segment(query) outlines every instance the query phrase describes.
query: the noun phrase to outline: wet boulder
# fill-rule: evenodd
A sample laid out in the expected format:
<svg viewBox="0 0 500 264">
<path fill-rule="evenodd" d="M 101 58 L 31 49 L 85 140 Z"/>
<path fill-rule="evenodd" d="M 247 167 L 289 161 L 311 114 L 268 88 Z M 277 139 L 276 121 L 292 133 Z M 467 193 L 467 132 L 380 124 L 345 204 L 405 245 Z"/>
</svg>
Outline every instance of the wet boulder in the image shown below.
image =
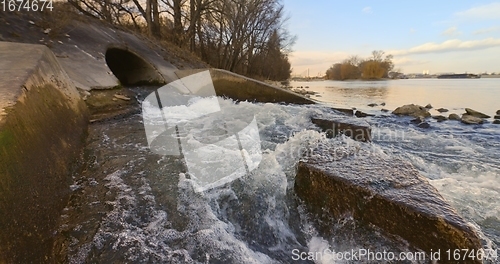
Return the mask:
<svg viewBox="0 0 500 264">
<path fill-rule="evenodd" d="M 312 123 L 321 128 L 328 138 L 332 138 L 338 135 L 342 134 L 353 139 L 357 141 L 366 142 L 371 141 L 371 128 L 367 123 L 363 122 L 355 122 L 350 120 L 340 119 L 335 119 L 315 118 L 311 118 Z"/>
<path fill-rule="evenodd" d="M 366 113 L 358 110 L 355 112 L 355 116 L 359 118 L 368 117 L 374 116 L 376 115 Z"/>
<path fill-rule="evenodd" d="M 437 122 L 442 122 L 448 120 L 448 118 L 444 116 L 440 115 L 436 115 L 438 116 L 432 116 L 433 119 L 437 120 Z"/>
<path fill-rule="evenodd" d="M 464 114 L 463 116 L 462 114 L 461 122 L 465 124 L 483 124 L 484 122 L 485 121 L 481 118 L 466 114 Z"/>
<path fill-rule="evenodd" d="M 444 108 L 440 108 L 436 110 L 441 113 L 448 112 L 449 110 Z"/>
<path fill-rule="evenodd" d="M 467 249 L 476 251 L 482 247 L 477 234 L 474 230 L 420 173 L 408 162 L 390 157 L 370 154 L 360 155 L 360 153 L 344 155 L 340 157 L 331 155 L 331 148 L 316 150 L 315 155 L 306 160 L 299 163 L 294 188 L 298 197 L 304 201 L 307 209 L 314 217 L 314 224 L 320 233 L 329 235 L 337 220 L 348 215 L 363 226 L 374 226 L 380 230 L 387 236 L 396 239 L 401 238 L 408 242 L 410 246 L 418 248 L 428 253 L 439 251 L 444 252 L 449 249 Z M 481 261 L 469 259 L 460 263 L 481 263 Z M 454 263 L 443 261 L 442 263 Z"/>
<path fill-rule="evenodd" d="M 465 108 L 466 113 L 471 116 L 481 118 L 490 118 L 491 116 L 485 114 L 475 110 L 469 108 Z"/>
<path fill-rule="evenodd" d="M 426 122 L 425 123 L 425 118 L 420 116 L 410 121 L 411 123 L 416 125 L 417 127 L 422 128 L 426 128 L 424 129 L 430 128 L 430 124 Z"/>
<path fill-rule="evenodd" d="M 449 120 L 453 120 L 460 121 L 461 119 L 459 115 L 457 114 L 453 113 L 451 114 L 450 114 L 448 118 Z"/>
<path fill-rule="evenodd" d="M 406 105 L 396 108 L 393 112 L 393 114 L 398 115 L 407 116 L 420 117 L 418 116 L 424 117 L 428 117 L 431 115 L 430 114 L 426 108 L 418 105 L 412 104 L 408 104 L 410 105 Z"/>
<path fill-rule="evenodd" d="M 434 107 L 430 104 L 428 104 L 424 107 L 427 109 L 431 109 Z"/>
<path fill-rule="evenodd" d="M 375 103 L 371 103 L 367 105 L 370 107 L 374 107 L 379 105 Z"/>
<path fill-rule="evenodd" d="M 425 120 L 425 118 L 419 116 L 412 120 L 410 122 L 417 125 L 424 122 Z"/>
<path fill-rule="evenodd" d="M 500 120 L 495 120 L 494 119 L 493 124 L 500 124 Z"/>
<path fill-rule="evenodd" d="M 497 110 L 496 113 L 496 115 L 500 115 L 500 110 Z"/>
<path fill-rule="evenodd" d="M 426 129 L 429 128 L 430 128 L 430 124 L 426 122 L 423 122 L 419 124 L 418 123 L 417 127 Z"/>
<path fill-rule="evenodd" d="M 496 115 L 495 114 L 494 119 L 500 119 L 500 115 Z"/>
</svg>

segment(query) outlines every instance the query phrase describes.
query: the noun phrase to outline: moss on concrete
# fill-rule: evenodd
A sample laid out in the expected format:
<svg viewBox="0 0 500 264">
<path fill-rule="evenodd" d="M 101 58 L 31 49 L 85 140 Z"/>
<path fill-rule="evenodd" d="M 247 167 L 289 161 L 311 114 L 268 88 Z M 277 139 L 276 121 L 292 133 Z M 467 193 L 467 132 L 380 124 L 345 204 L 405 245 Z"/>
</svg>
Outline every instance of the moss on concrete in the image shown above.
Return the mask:
<svg viewBox="0 0 500 264">
<path fill-rule="evenodd" d="M 47 262 L 50 258 L 53 233 L 60 214 L 66 203 L 69 193 L 71 162 L 75 160 L 80 151 L 85 134 L 88 116 L 83 102 L 77 104 L 79 111 L 75 111 L 73 102 L 69 102 L 68 97 L 52 84 L 48 84 L 41 86 L 31 87 L 17 103 L 5 118 L 4 122 L 0 127 L 0 216 L 0 262 L 25 263 L 31 262 L 36 263 Z"/>
<path fill-rule="evenodd" d="M 2 131 L 0 131 L 0 146 L 8 146 L 12 144 L 13 142 L 13 136 L 12 132 L 6 129 Z"/>
</svg>

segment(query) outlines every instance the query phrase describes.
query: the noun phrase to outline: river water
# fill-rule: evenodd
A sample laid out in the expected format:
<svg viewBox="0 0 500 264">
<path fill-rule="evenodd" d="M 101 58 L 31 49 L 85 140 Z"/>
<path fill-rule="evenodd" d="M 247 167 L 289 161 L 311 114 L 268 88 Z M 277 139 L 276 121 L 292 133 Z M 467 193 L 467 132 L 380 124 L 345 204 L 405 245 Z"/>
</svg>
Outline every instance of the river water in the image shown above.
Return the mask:
<svg viewBox="0 0 500 264">
<path fill-rule="evenodd" d="M 297 255 L 292 252 L 322 251 L 326 248 L 336 251 L 364 249 L 399 252 L 419 250 L 410 247 L 404 242 L 387 238 L 376 229 L 359 226 L 350 218 L 338 219 L 332 237 L 324 237 L 315 230 L 309 215 L 293 190 L 296 165 L 306 152 L 319 144 L 333 147 L 344 146 L 367 149 L 374 155 L 393 155 L 411 162 L 431 182 L 465 219 L 477 228 L 486 249 L 497 250 L 500 240 L 500 126 L 492 124 L 469 126 L 450 121 L 439 123 L 431 121 L 431 129 L 421 129 L 409 124 L 410 119 L 391 116 L 380 111 L 381 107 L 370 108 L 366 104 L 386 102 L 384 108 L 391 109 L 406 103 L 431 104 L 435 107 L 444 107 L 459 113 L 468 107 L 494 115 L 496 97 L 500 99 L 500 84 L 497 79 L 484 80 L 445 81 L 436 86 L 439 80 L 407 80 L 380 82 L 308 82 L 291 84 L 320 92 L 321 97 L 314 97 L 328 105 L 359 108 L 378 115 L 365 119 L 373 128 L 373 144 L 358 143 L 348 138 L 327 139 L 310 121 L 312 115 L 340 116 L 326 106 L 293 106 L 239 102 L 218 98 L 219 106 L 233 117 L 211 115 L 193 122 L 200 135 L 218 137 L 221 131 L 253 116 L 258 128 L 261 156 L 259 166 L 244 175 L 202 192 L 196 191 L 200 183 L 199 178 L 189 173 L 189 164 L 181 157 L 154 154 L 148 147 L 141 108 L 137 106 L 137 112 L 127 117 L 91 124 L 81 171 L 74 174 L 73 194 L 61 217 L 60 238 L 56 248 L 68 263 L 372 263 L 372 261 L 295 260 Z M 216 148 L 201 149 L 196 155 L 208 157 L 217 156 Z M 141 88 L 133 88 L 141 101 L 149 92 Z M 234 167 L 234 162 L 219 166 L 222 172 Z M 200 107 L 211 102 L 200 99 L 192 104 Z M 465 97 L 464 101 L 445 100 L 446 93 L 452 98 Z M 397 262 L 392 263 L 429 263 L 425 261 Z M 454 91 L 450 83 L 459 84 Z M 490 259 L 485 263 L 500 263 Z"/>
<path fill-rule="evenodd" d="M 367 104 L 374 103 L 387 103 L 383 108 L 393 110 L 398 107 L 407 104 L 418 104 L 424 106 L 430 103 L 435 109 L 440 108 L 445 108 L 451 111 L 446 114 L 454 112 L 460 114 L 464 112 L 463 109 L 467 107 L 487 114 L 493 116 L 500 107 L 498 100 L 500 97 L 500 78 L 466 79 L 437 79 L 410 79 L 379 81 L 326 81 L 304 82 L 292 82 L 292 86 L 297 87 L 301 86 L 304 87 L 308 86 L 310 90 L 318 92 L 321 97 L 312 97 L 315 99 L 330 104 L 341 107 L 355 107 L 364 110 L 373 111 L 374 109 L 367 106 Z M 439 114 L 435 110 L 432 114 Z"/>
</svg>

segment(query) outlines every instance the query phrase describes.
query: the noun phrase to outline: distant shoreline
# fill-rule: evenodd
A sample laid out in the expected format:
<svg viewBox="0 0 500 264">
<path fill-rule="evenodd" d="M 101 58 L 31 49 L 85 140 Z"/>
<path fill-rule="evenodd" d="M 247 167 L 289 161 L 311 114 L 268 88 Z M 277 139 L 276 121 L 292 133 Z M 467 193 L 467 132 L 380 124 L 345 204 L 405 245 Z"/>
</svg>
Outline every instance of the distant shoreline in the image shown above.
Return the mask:
<svg viewBox="0 0 500 264">
<path fill-rule="evenodd" d="M 500 78 L 500 74 L 496 74 L 494 75 L 481 75 L 481 78 Z"/>
<path fill-rule="evenodd" d="M 374 81 L 382 81 L 393 80 L 414 79 L 438 79 L 437 76 L 439 75 L 429 75 L 427 76 L 412 77 L 406 78 L 397 78 L 393 79 L 391 78 L 371 79 L 358 79 L 338 80 L 332 80 L 320 78 L 291 78 L 290 81 L 299 82 L 320 81 L 338 81 L 342 82 L 357 81 L 365 81 L 369 82 Z M 497 74 L 493 75 L 481 75 L 480 74 L 481 78 L 500 78 L 500 74 Z"/>
</svg>

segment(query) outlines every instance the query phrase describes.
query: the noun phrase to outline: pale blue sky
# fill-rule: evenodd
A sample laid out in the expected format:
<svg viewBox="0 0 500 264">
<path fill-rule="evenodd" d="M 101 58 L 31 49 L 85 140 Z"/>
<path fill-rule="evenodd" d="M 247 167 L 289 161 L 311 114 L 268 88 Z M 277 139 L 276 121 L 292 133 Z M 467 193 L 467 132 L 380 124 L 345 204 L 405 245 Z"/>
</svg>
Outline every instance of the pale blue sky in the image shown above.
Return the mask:
<svg viewBox="0 0 500 264">
<path fill-rule="evenodd" d="M 394 55 L 395 69 L 399 68 L 406 73 L 420 73 L 426 70 L 430 73 L 455 72 L 500 72 L 500 1 L 439 1 L 433 0 L 407 1 L 369 0 L 359 1 L 315 0 L 311 1 L 297 0 L 283 0 L 286 12 L 290 18 L 286 25 L 291 34 L 296 35 L 297 39 L 290 58 L 294 74 L 304 74 L 309 69 L 311 77 L 323 73 L 334 63 L 339 62 L 351 55 L 358 55 L 364 58 L 370 56 L 372 50 L 381 50 Z"/>
</svg>

